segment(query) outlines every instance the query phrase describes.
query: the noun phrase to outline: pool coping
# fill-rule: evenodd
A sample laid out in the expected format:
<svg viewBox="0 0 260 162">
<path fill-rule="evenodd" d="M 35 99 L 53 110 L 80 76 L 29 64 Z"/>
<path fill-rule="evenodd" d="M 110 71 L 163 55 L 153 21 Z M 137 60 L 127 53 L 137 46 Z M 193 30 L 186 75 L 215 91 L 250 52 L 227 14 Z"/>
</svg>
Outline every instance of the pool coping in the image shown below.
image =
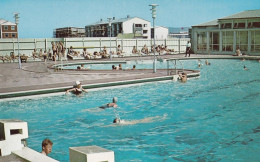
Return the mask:
<svg viewBox="0 0 260 162">
<path fill-rule="evenodd" d="M 92 84 L 82 85 L 83 88 L 88 89 L 93 89 L 110 87 L 127 85 L 131 85 L 135 84 L 153 82 L 160 81 L 173 80 L 173 75 L 169 75 L 167 76 L 153 77 L 147 78 L 130 80 L 118 81 L 111 82 L 101 83 Z M 70 86 L 66 86 L 64 87 L 53 88 L 39 89 L 35 90 L 21 91 L 4 93 L 0 93 L 0 100 L 10 98 L 22 97 L 27 96 L 38 95 L 54 93 L 63 92 L 65 93 L 66 90 L 72 87 Z M 199 77 L 200 75 L 200 71 L 194 70 L 192 70 L 194 71 L 186 76 L 189 78 Z"/>
</svg>

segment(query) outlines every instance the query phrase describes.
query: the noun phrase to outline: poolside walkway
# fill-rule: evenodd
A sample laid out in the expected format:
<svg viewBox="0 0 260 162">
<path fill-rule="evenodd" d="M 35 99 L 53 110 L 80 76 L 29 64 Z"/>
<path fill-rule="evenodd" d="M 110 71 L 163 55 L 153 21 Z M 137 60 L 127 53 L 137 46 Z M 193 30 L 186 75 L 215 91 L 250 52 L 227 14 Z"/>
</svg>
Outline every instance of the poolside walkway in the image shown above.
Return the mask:
<svg viewBox="0 0 260 162">
<path fill-rule="evenodd" d="M 80 71 L 65 71 L 67 70 L 60 71 L 56 71 L 53 69 L 47 68 L 55 63 L 54 62 L 33 62 L 29 63 L 22 63 L 22 69 L 18 69 L 18 63 L 4 63 L 0 64 L 0 96 L 6 93 L 16 93 L 22 91 L 27 91 L 45 89 L 49 89 L 63 87 L 71 87 L 74 83 L 77 80 L 81 81 L 83 85 L 89 85 L 106 83 L 111 82 L 119 82 L 131 80 L 150 78 L 162 77 L 167 76 L 167 70 L 159 70 L 155 73 L 153 73 L 152 66 L 150 70 L 130 70 L 116 71 L 102 70 Z M 184 57 L 184 53 L 179 55 L 168 55 L 158 56 L 159 58 L 166 59 L 200 59 L 223 58 L 237 58 L 241 59 L 244 57 L 247 59 L 260 59 L 260 56 L 243 56 L 239 57 L 227 55 L 196 55 L 194 54 L 189 57 Z M 149 56 L 145 57 L 139 57 L 117 58 L 113 58 L 113 61 L 143 60 L 152 60 L 154 56 Z M 84 60 L 66 61 L 66 63 L 86 62 L 105 61 L 111 61 L 108 59 L 104 59 L 100 60 Z M 187 71 L 188 73 L 193 71 Z"/>
</svg>

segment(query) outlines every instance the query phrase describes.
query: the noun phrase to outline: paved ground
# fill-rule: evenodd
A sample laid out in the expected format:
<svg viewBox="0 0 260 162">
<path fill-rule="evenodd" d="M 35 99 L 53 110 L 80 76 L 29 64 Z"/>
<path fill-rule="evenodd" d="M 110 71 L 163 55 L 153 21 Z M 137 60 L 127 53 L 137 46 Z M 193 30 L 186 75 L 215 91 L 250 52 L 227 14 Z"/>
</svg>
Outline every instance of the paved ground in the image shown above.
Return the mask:
<svg viewBox="0 0 260 162">
<path fill-rule="evenodd" d="M 54 69 L 47 68 L 54 64 L 52 61 L 46 63 L 40 62 L 22 63 L 22 69 L 18 69 L 18 63 L 0 63 L 0 94 L 7 93 L 11 93 L 21 91 L 44 89 L 61 87 L 72 86 L 76 80 L 82 81 L 83 85 L 98 83 L 104 83 L 109 82 L 131 80 L 136 79 L 158 77 L 167 75 L 167 70 L 157 70 L 157 73 L 153 73 L 153 70 L 138 70 L 110 71 L 106 70 L 90 71 L 54 71 Z M 238 58 L 242 59 L 242 57 L 231 56 L 225 55 L 193 55 L 190 57 L 184 57 L 184 53 L 180 55 L 171 55 L 157 56 L 160 58 L 166 59 L 175 58 L 179 59 L 218 58 Z M 152 60 L 154 56 L 149 56 L 145 57 L 140 57 L 118 58 L 114 58 L 113 61 L 140 60 Z M 67 62 L 82 62 L 105 61 L 110 61 L 105 59 L 103 60 L 88 60 L 66 61 Z M 248 59 L 260 59 L 260 56 L 242 56 Z"/>
</svg>

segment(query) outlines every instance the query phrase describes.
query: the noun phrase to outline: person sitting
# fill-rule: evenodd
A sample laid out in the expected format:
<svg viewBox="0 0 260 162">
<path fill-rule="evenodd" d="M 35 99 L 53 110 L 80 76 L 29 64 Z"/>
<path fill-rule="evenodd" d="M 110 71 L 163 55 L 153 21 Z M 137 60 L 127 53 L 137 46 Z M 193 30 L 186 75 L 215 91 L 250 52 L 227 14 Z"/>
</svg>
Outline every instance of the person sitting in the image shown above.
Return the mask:
<svg viewBox="0 0 260 162">
<path fill-rule="evenodd" d="M 107 51 L 106 46 L 104 46 L 102 51 L 100 51 L 100 53 L 103 59 L 104 58 L 108 58 L 109 56 Z"/>
<path fill-rule="evenodd" d="M 122 49 L 120 45 L 118 45 L 117 50 L 117 55 L 121 55 L 123 53 Z"/>
<path fill-rule="evenodd" d="M 182 74 L 179 74 L 179 79 L 180 77 L 181 82 L 185 83 L 187 80 L 187 74 L 183 72 Z"/>
<path fill-rule="evenodd" d="M 33 53 L 32 51 L 32 56 L 35 61 L 35 58 L 39 58 L 38 57 L 37 49 L 34 49 Z"/>
<path fill-rule="evenodd" d="M 77 81 L 76 80 L 75 84 L 72 89 L 68 89 L 66 92 L 67 95 L 69 92 L 72 92 L 77 95 L 81 94 L 83 91 L 86 92 L 88 91 L 86 90 L 82 87 L 81 82 Z"/>
<path fill-rule="evenodd" d="M 119 66 L 119 69 L 117 70 L 122 70 L 122 64 L 119 64 L 118 68 Z"/>
<path fill-rule="evenodd" d="M 112 65 L 112 70 L 116 70 L 116 69 L 115 65 Z"/>
<path fill-rule="evenodd" d="M 118 100 L 118 98 L 117 97 L 113 97 L 112 103 L 108 103 L 104 105 L 99 107 L 100 108 L 104 109 L 112 107 L 115 108 L 117 108 L 118 105 L 116 104 Z"/>
<path fill-rule="evenodd" d="M 41 151 L 42 154 L 47 156 L 48 154 L 52 152 L 52 150 L 53 142 L 49 139 L 44 139 L 42 142 L 42 153 Z"/>
<path fill-rule="evenodd" d="M 132 53 L 135 54 L 139 53 L 137 49 L 136 50 L 136 46 L 133 46 Z"/>
<path fill-rule="evenodd" d="M 146 43 L 141 50 L 142 53 L 147 54 L 149 53 L 148 49 L 146 45 Z"/>
<path fill-rule="evenodd" d="M 239 48 L 240 47 L 237 47 L 235 56 L 241 56 L 242 54 Z"/>
<path fill-rule="evenodd" d="M 87 58 L 87 57 L 89 53 L 88 53 L 86 48 L 83 48 L 83 57 L 86 58 Z"/>
</svg>

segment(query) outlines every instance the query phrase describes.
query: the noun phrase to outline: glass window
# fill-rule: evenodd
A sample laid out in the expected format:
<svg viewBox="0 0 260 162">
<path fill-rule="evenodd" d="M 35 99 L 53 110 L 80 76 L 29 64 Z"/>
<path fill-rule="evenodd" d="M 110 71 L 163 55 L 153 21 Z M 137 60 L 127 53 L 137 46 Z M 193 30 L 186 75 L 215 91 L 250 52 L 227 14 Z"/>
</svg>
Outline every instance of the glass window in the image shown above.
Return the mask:
<svg viewBox="0 0 260 162">
<path fill-rule="evenodd" d="M 217 51 L 219 51 L 219 32 L 210 32 L 210 50 Z"/>
<path fill-rule="evenodd" d="M 5 37 L 9 37 L 9 34 L 7 33 L 5 33 Z"/>
<path fill-rule="evenodd" d="M 15 26 L 11 26 L 11 30 L 15 30 Z"/>
<path fill-rule="evenodd" d="M 144 24 L 144 27 L 147 27 L 147 24 Z"/>
<path fill-rule="evenodd" d="M 143 30 L 143 34 L 146 34 L 148 31 L 149 30 Z"/>
<path fill-rule="evenodd" d="M 221 28 L 224 29 L 231 29 L 232 25 L 232 23 L 223 23 L 222 25 L 221 23 Z"/>
<path fill-rule="evenodd" d="M 4 28 L 4 30 L 8 30 L 8 26 L 5 25 Z"/>
<path fill-rule="evenodd" d="M 233 31 L 223 31 L 222 34 L 222 51 L 233 51 Z"/>
<path fill-rule="evenodd" d="M 251 51 L 260 51 L 260 31 L 252 31 L 251 34 Z"/>
<path fill-rule="evenodd" d="M 237 31 L 236 34 L 236 47 L 239 47 L 241 51 L 247 51 L 248 47 L 248 32 L 246 31 Z"/>
<path fill-rule="evenodd" d="M 197 36 L 197 49 L 198 51 L 202 51 L 206 50 L 207 40 L 206 32 L 200 32 L 202 33 L 198 33 Z"/>
<path fill-rule="evenodd" d="M 16 34 L 14 33 L 12 33 L 12 38 L 15 38 L 16 36 Z"/>
</svg>

